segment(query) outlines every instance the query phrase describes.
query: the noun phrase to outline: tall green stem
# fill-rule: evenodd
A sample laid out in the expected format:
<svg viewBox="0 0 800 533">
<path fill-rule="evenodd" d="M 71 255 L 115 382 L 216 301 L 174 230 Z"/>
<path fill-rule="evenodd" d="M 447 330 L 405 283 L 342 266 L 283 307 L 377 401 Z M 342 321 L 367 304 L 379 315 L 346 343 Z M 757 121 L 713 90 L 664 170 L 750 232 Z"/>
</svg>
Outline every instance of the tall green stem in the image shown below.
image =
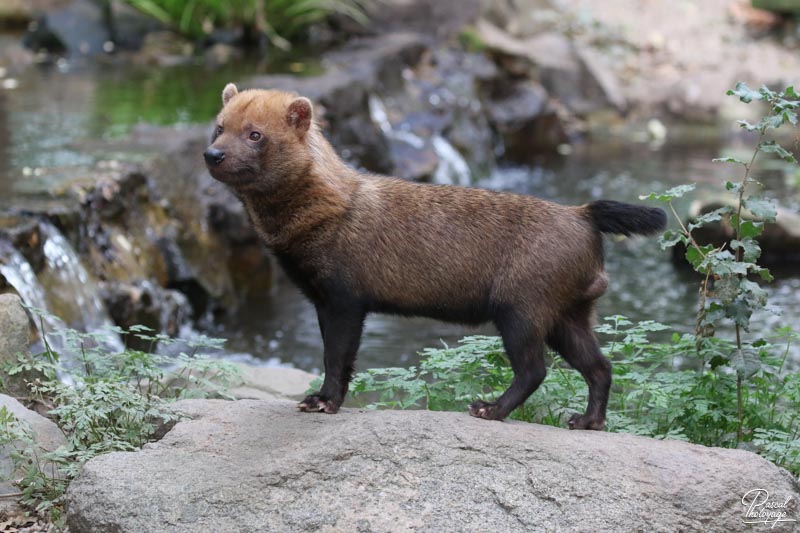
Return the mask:
<svg viewBox="0 0 800 533">
<path fill-rule="evenodd" d="M 736 217 L 735 233 L 737 241 L 741 242 L 742 238 L 741 231 L 742 222 L 741 218 L 744 202 L 744 196 L 746 188 L 750 180 L 750 173 L 760 149 L 763 138 L 766 132 L 766 128 L 762 128 L 753 154 L 749 163 L 745 164 L 745 174 L 738 192 L 738 203 Z M 743 386 L 742 373 L 737 370 L 737 445 L 743 440 Z M 738 353 L 742 354 L 741 326 L 735 322 L 735 327 L 736 345 Z M 735 251 L 735 259 L 737 262 L 742 260 L 742 247 L 740 244 Z M 743 275 L 737 273 L 737 278 L 741 279 Z"/>
</svg>

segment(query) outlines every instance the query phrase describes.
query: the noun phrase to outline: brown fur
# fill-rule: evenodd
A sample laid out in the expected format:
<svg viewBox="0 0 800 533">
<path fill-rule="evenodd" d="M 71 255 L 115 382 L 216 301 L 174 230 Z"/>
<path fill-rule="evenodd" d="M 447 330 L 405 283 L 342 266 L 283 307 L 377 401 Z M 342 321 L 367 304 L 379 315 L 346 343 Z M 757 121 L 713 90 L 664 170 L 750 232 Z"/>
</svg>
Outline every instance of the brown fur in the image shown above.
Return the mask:
<svg viewBox="0 0 800 533">
<path fill-rule="evenodd" d="M 502 419 L 532 392 L 544 378 L 543 341 L 572 353 L 564 356 L 583 373 L 595 397 L 584 416 L 575 418 L 571 426 L 598 429 L 603 425 L 611 365 L 599 354 L 590 329 L 593 301 L 606 291 L 607 277 L 603 270 L 602 239 L 587 206 L 563 206 L 529 196 L 452 186 L 418 184 L 381 176 L 358 173 L 341 162 L 312 119 L 310 102 L 285 92 L 253 90 L 239 93 L 228 85 L 223 98 L 225 104 L 217 119 L 222 130 L 208 150 L 224 153 L 224 162 L 208 165 L 214 178 L 230 185 L 245 206 L 261 237 L 272 249 L 288 273 L 317 307 L 325 346 L 326 381 L 321 392 L 306 399 L 300 409 L 336 412 L 345 394 L 364 318 L 371 311 L 425 316 L 466 323 L 496 322 L 517 375 L 512 386 L 496 404 L 478 401 L 470 409 L 474 416 Z M 264 135 L 259 143 L 247 138 L 254 130 Z M 577 330 L 578 341 L 570 341 Z"/>
</svg>

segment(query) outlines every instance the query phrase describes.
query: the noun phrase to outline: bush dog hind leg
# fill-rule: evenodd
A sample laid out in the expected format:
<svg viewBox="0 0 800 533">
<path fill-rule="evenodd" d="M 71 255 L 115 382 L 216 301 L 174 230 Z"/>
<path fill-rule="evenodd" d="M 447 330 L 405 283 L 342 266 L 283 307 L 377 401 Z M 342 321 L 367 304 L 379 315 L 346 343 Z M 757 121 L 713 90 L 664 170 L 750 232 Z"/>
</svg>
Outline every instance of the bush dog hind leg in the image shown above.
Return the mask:
<svg viewBox="0 0 800 533">
<path fill-rule="evenodd" d="M 494 403 L 478 399 L 469 406 L 469 411 L 472 416 L 487 419 L 502 420 L 529 397 L 542 383 L 546 374 L 544 358 L 544 345 L 541 334 L 536 328 L 534 321 L 525 315 L 514 311 L 500 316 L 496 321 L 496 325 L 503 339 L 504 347 L 515 375 L 509 387 Z"/>
<path fill-rule="evenodd" d="M 576 413 L 568 420 L 569 429 L 590 429 L 599 430 L 604 428 L 606 409 L 612 377 L 611 372 L 611 363 L 602 353 L 592 329 L 593 302 L 588 302 L 581 305 L 572 313 L 562 318 L 547 336 L 547 343 L 556 351 L 575 369 L 579 371 L 588 385 L 589 391 L 587 410 L 583 415 Z"/>
</svg>

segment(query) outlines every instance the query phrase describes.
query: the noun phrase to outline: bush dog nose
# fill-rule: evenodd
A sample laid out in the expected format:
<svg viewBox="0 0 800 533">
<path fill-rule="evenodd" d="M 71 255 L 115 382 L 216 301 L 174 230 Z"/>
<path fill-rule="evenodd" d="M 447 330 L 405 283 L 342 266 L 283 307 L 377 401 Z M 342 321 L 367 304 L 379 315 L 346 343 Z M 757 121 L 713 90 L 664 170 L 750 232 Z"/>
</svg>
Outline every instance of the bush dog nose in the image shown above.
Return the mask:
<svg viewBox="0 0 800 533">
<path fill-rule="evenodd" d="M 225 153 L 217 149 L 213 148 L 208 148 L 204 153 L 204 157 L 206 164 L 210 166 L 214 166 L 219 165 L 223 161 L 225 157 Z"/>
</svg>

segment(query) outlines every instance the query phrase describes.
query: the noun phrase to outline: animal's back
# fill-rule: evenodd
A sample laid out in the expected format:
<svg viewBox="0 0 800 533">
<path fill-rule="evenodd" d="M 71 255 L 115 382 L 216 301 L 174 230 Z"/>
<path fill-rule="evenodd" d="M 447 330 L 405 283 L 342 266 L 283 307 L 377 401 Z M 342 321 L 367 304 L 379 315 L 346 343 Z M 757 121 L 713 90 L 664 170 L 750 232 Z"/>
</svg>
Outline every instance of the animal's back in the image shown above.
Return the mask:
<svg viewBox="0 0 800 533">
<path fill-rule="evenodd" d="M 578 292 L 588 284 L 602 267 L 602 254 L 597 233 L 578 210 L 529 196 L 460 187 L 416 184 L 380 176 L 363 176 L 345 223 L 339 232 L 337 254 L 346 254 L 356 260 L 348 262 L 348 270 L 345 274 L 364 295 L 379 302 L 392 302 L 397 309 L 438 307 L 444 312 L 455 294 L 471 307 L 501 303 L 527 297 L 532 299 L 545 293 Z M 533 278 L 552 279 L 552 283 L 534 283 Z"/>
</svg>

